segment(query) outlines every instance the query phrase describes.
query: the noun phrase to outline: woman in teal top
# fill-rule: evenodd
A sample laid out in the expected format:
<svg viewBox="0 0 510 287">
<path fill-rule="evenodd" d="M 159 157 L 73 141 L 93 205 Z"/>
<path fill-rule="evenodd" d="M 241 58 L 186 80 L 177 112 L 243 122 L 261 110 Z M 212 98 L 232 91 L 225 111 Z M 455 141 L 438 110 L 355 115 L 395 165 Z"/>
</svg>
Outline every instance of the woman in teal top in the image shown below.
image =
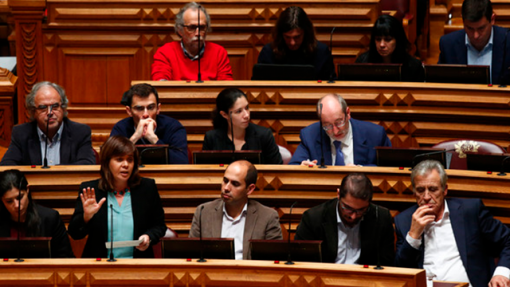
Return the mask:
<svg viewBox="0 0 510 287">
<path fill-rule="evenodd" d="M 80 187 L 80 192 L 70 224 L 68 233 L 75 239 L 81 239 L 89 235 L 82 256 L 86 258 L 104 258 L 110 256 L 104 242 L 110 242 L 112 231 L 114 241 L 141 240 L 140 244 L 136 247 L 114 248 L 113 253 L 116 258 L 150 258 L 154 257 L 151 245 L 155 244 L 164 235 L 167 228 L 164 221 L 164 213 L 158 191 L 154 180 L 140 177 L 138 173 L 139 156 L 136 148 L 130 140 L 121 136 L 113 136 L 108 139 L 102 147 L 100 155 L 101 168 L 100 173 L 100 179 L 82 183 Z M 111 219 L 113 209 L 113 223 Z"/>
</svg>

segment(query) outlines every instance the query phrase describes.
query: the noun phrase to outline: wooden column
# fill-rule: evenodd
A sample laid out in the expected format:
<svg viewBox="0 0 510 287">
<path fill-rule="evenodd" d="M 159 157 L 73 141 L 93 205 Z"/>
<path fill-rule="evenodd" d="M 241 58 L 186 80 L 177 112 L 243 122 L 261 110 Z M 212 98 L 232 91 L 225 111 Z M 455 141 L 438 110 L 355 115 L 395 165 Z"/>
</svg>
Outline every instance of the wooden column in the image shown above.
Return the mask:
<svg viewBox="0 0 510 287">
<path fill-rule="evenodd" d="M 10 0 L 9 3 L 15 23 L 16 41 L 17 71 L 19 79 L 18 90 L 18 122 L 23 123 L 29 121 L 29 118 L 25 108 L 25 97 L 30 91 L 33 85 L 44 78 L 42 66 L 43 65 L 42 48 L 42 25 L 44 12 L 46 8 L 46 0 Z"/>
<path fill-rule="evenodd" d="M 10 143 L 11 137 L 11 133 L 13 126 L 14 122 L 13 111 L 13 100 L 16 89 L 17 79 L 11 72 L 4 68 L 0 68 L 0 146 L 7 147 Z"/>
</svg>

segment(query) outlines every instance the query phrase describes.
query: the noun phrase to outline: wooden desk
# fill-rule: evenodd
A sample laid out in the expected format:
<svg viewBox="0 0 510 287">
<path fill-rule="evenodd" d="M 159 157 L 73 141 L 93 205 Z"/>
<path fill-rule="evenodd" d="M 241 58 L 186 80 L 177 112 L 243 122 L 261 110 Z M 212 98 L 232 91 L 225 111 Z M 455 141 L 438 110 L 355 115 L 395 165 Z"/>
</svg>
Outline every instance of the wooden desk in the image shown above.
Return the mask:
<svg viewBox="0 0 510 287">
<path fill-rule="evenodd" d="M 12 260 L 0 263 L 0 286 L 125 286 L 203 286 L 306 286 L 339 286 L 368 287 L 372 286 L 391 287 L 426 287 L 424 270 L 385 267 L 385 270 L 374 270 L 372 266 L 365 268 L 360 265 L 341 265 L 325 263 L 297 263 L 293 265 L 277 264 L 268 261 L 222 260 L 209 260 L 205 263 L 175 259 L 120 259 L 116 262 L 96 261 L 92 259 L 28 259 L 22 263 L 16 263 Z"/>
</svg>

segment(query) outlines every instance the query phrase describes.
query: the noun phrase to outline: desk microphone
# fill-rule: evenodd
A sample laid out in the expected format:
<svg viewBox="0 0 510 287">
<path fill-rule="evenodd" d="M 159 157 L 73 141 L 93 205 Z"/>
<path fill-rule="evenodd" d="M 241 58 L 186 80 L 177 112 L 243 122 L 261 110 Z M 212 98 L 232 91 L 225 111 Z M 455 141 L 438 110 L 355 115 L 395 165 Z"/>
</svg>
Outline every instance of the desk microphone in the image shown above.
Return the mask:
<svg viewBox="0 0 510 287">
<path fill-rule="evenodd" d="M 230 123 L 231 131 L 232 142 L 233 146 L 232 148 L 232 152 L 235 153 L 235 148 L 234 137 L 233 124 L 232 115 L 232 111 L 230 111 L 229 114 Z"/>
<path fill-rule="evenodd" d="M 451 148 L 453 149 L 445 149 L 445 150 L 429 152 L 416 155 L 413 157 L 411 165 L 412 168 L 409 170 L 412 170 L 417 163 L 416 162 L 417 159 L 421 157 L 425 157 L 428 158 L 432 155 L 439 154 L 443 154 L 448 152 L 455 151 L 455 148 Z M 446 165 L 448 165 L 447 163 Z"/>
<path fill-rule="evenodd" d="M 199 220 L 199 227 L 200 245 L 200 259 L 197 260 L 197 262 L 207 262 L 206 258 L 205 260 L 204 257 L 203 252 L 204 250 L 202 232 L 202 222 L 201 220 L 202 216 L 202 212 L 204 208 L 204 205 L 202 205 L 200 209 Z"/>
<path fill-rule="evenodd" d="M 21 189 L 23 178 L 24 177 L 22 177 L 18 186 L 18 215 L 17 234 L 17 259 L 13 262 L 24 262 L 24 258 L 23 260 L 20 255 L 21 243 L 20 239 L 21 225 Z"/>
<path fill-rule="evenodd" d="M 510 162 L 510 156 L 507 156 L 502 160 L 501 165 L 500 173 L 496 174 L 499 176 L 506 176 L 505 169 L 506 164 L 509 162 Z"/>
<path fill-rule="evenodd" d="M 111 227 L 110 233 L 111 231 L 110 246 L 110 256 L 108 260 L 106 261 L 110 262 L 114 262 L 118 261 L 114 258 L 113 249 L 113 241 L 114 243 L 113 234 L 114 227 L 113 225 L 114 221 L 113 220 L 113 206 L 114 205 L 110 204 L 111 218 L 111 223 L 110 227 Z"/>
<path fill-rule="evenodd" d="M 53 106 L 54 105 L 50 105 L 50 110 L 47 116 L 46 136 L 45 143 L 45 153 L 43 161 L 43 166 L 41 167 L 45 169 L 49 168 L 47 161 L 48 144 L 49 138 L 49 121 L 52 114 Z"/>
<path fill-rule="evenodd" d="M 335 65 L 333 60 L 333 69 L 330 74 L 330 77 L 327 83 L 335 83 L 335 79 L 334 81 L 335 75 Z M 330 34 L 330 49 L 331 55 L 333 58 L 332 54 L 333 50 L 333 40 L 332 40 L 334 32 L 336 28 L 337 27 L 333 27 Z"/>
<path fill-rule="evenodd" d="M 286 263 L 284 264 L 289 265 L 293 265 L 294 263 L 291 258 L 291 245 L 290 241 L 291 225 L 291 219 L 292 211 L 293 207 L 297 204 L 297 201 L 296 201 L 291 205 L 289 213 L 289 221 L 288 238 L 288 259 Z"/>
<path fill-rule="evenodd" d="M 373 269 L 380 270 L 385 269 L 381 266 L 380 261 L 380 238 L 379 229 L 378 210 L 378 205 L 375 205 L 376 209 L 376 229 L 377 255 L 377 266 Z"/>
<path fill-rule="evenodd" d="M 200 67 L 201 61 L 201 56 L 200 54 L 202 49 L 200 39 L 201 39 L 200 20 L 201 5 L 198 5 L 197 9 L 198 11 L 198 46 L 199 44 L 198 51 L 198 72 L 197 79 L 196 83 L 203 83 L 202 79 L 201 78 L 201 65 Z"/>
<path fill-rule="evenodd" d="M 321 150 L 321 155 L 320 164 L 319 168 L 326 168 L 325 164 L 323 163 L 325 162 L 324 157 L 323 139 L 322 134 L 323 130 L 322 119 L 322 110 L 323 106 L 322 102 L 318 105 L 320 106 L 319 111 L 320 133 L 319 131 Z"/>
</svg>

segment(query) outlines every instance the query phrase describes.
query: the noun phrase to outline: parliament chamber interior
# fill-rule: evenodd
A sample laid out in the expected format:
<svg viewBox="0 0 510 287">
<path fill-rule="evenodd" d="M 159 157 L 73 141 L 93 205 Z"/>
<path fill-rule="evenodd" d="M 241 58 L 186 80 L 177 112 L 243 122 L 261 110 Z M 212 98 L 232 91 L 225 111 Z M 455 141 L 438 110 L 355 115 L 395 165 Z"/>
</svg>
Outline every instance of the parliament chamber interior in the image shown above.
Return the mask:
<svg viewBox="0 0 510 287">
<path fill-rule="evenodd" d="M 281 12 L 290 5 L 298 5 L 304 9 L 314 24 L 318 40 L 331 46 L 335 66 L 352 63 L 368 49 L 372 25 L 380 15 L 387 14 L 399 18 L 412 45 L 412 54 L 425 64 L 437 64 L 440 37 L 463 28 L 461 14 L 462 0 L 350 0 L 200 1 L 209 12 L 213 26 L 206 39 L 227 49 L 234 81 L 151 81 L 151 67 L 156 50 L 166 43 L 180 40 L 174 32 L 174 17 L 187 1 L 127 0 L 6 0 L 0 2 L 0 56 L 16 56 L 16 75 L 6 69 L 0 69 L 0 156 L 9 148 L 13 126 L 31 121 L 24 100 L 34 84 L 41 81 L 55 82 L 65 88 L 69 101 L 68 118 L 91 127 L 93 148 L 98 152 L 115 124 L 126 116 L 126 107 L 120 104 L 123 93 L 137 83 L 151 83 L 158 91 L 162 114 L 176 118 L 186 129 L 189 154 L 201 150 L 206 132 L 212 129 L 211 115 L 217 94 L 225 88 L 238 88 L 247 95 L 253 123 L 270 129 L 278 145 L 294 153 L 300 143 L 300 130 L 317 121 L 316 103 L 324 94 L 337 93 L 348 103 L 353 118 L 383 126 L 394 148 L 430 148 L 444 141 L 455 141 L 454 157 L 465 157 L 464 151 L 474 152 L 487 141 L 498 146 L 508 155 L 510 151 L 510 89 L 496 85 L 418 82 L 346 81 L 251 81 L 252 71 L 262 47 L 271 41 L 271 31 Z M 22 264 L 10 259 L 0 269 L 0 286 L 241 286 L 393 286 L 426 287 L 424 270 L 387 267 L 383 270 L 351 265 L 341 266 L 304 262 L 286 266 L 284 262 L 211 260 L 205 263 L 175 259 L 120 259 L 113 263 L 97 259 L 28 259 Z M 336 197 L 336 191 L 343 177 L 352 172 L 364 172 L 373 182 L 373 202 L 389 209 L 392 217 L 416 203 L 408 167 L 390 166 L 329 166 L 325 168 L 291 165 L 256 165 L 258 176 L 255 190 L 250 197 L 277 211 L 284 239 L 293 238 L 303 213 L 310 208 Z M 147 165 L 139 169 L 142 176 L 155 179 L 164 210 L 166 225 L 180 237 L 188 237 L 196 208 L 201 204 L 219 198 L 220 186 L 226 166 L 190 164 L 186 165 Z M 57 210 L 67 226 L 74 211 L 80 183 L 99 178 L 99 165 L 61 165 L 43 169 L 39 166 L 15 166 L 27 176 L 33 198 L 37 203 Z M 481 198 L 493 216 L 510 227 L 510 174 L 501 174 L 499 165 L 490 170 L 448 169 L 448 197 Z M 510 0 L 492 0 L 497 25 L 510 29 Z M 71 240 L 75 257 L 81 257 L 85 240 Z M 294 201 L 299 203 L 289 212 Z M 2 171 L 13 167 L 1 166 Z"/>
</svg>

